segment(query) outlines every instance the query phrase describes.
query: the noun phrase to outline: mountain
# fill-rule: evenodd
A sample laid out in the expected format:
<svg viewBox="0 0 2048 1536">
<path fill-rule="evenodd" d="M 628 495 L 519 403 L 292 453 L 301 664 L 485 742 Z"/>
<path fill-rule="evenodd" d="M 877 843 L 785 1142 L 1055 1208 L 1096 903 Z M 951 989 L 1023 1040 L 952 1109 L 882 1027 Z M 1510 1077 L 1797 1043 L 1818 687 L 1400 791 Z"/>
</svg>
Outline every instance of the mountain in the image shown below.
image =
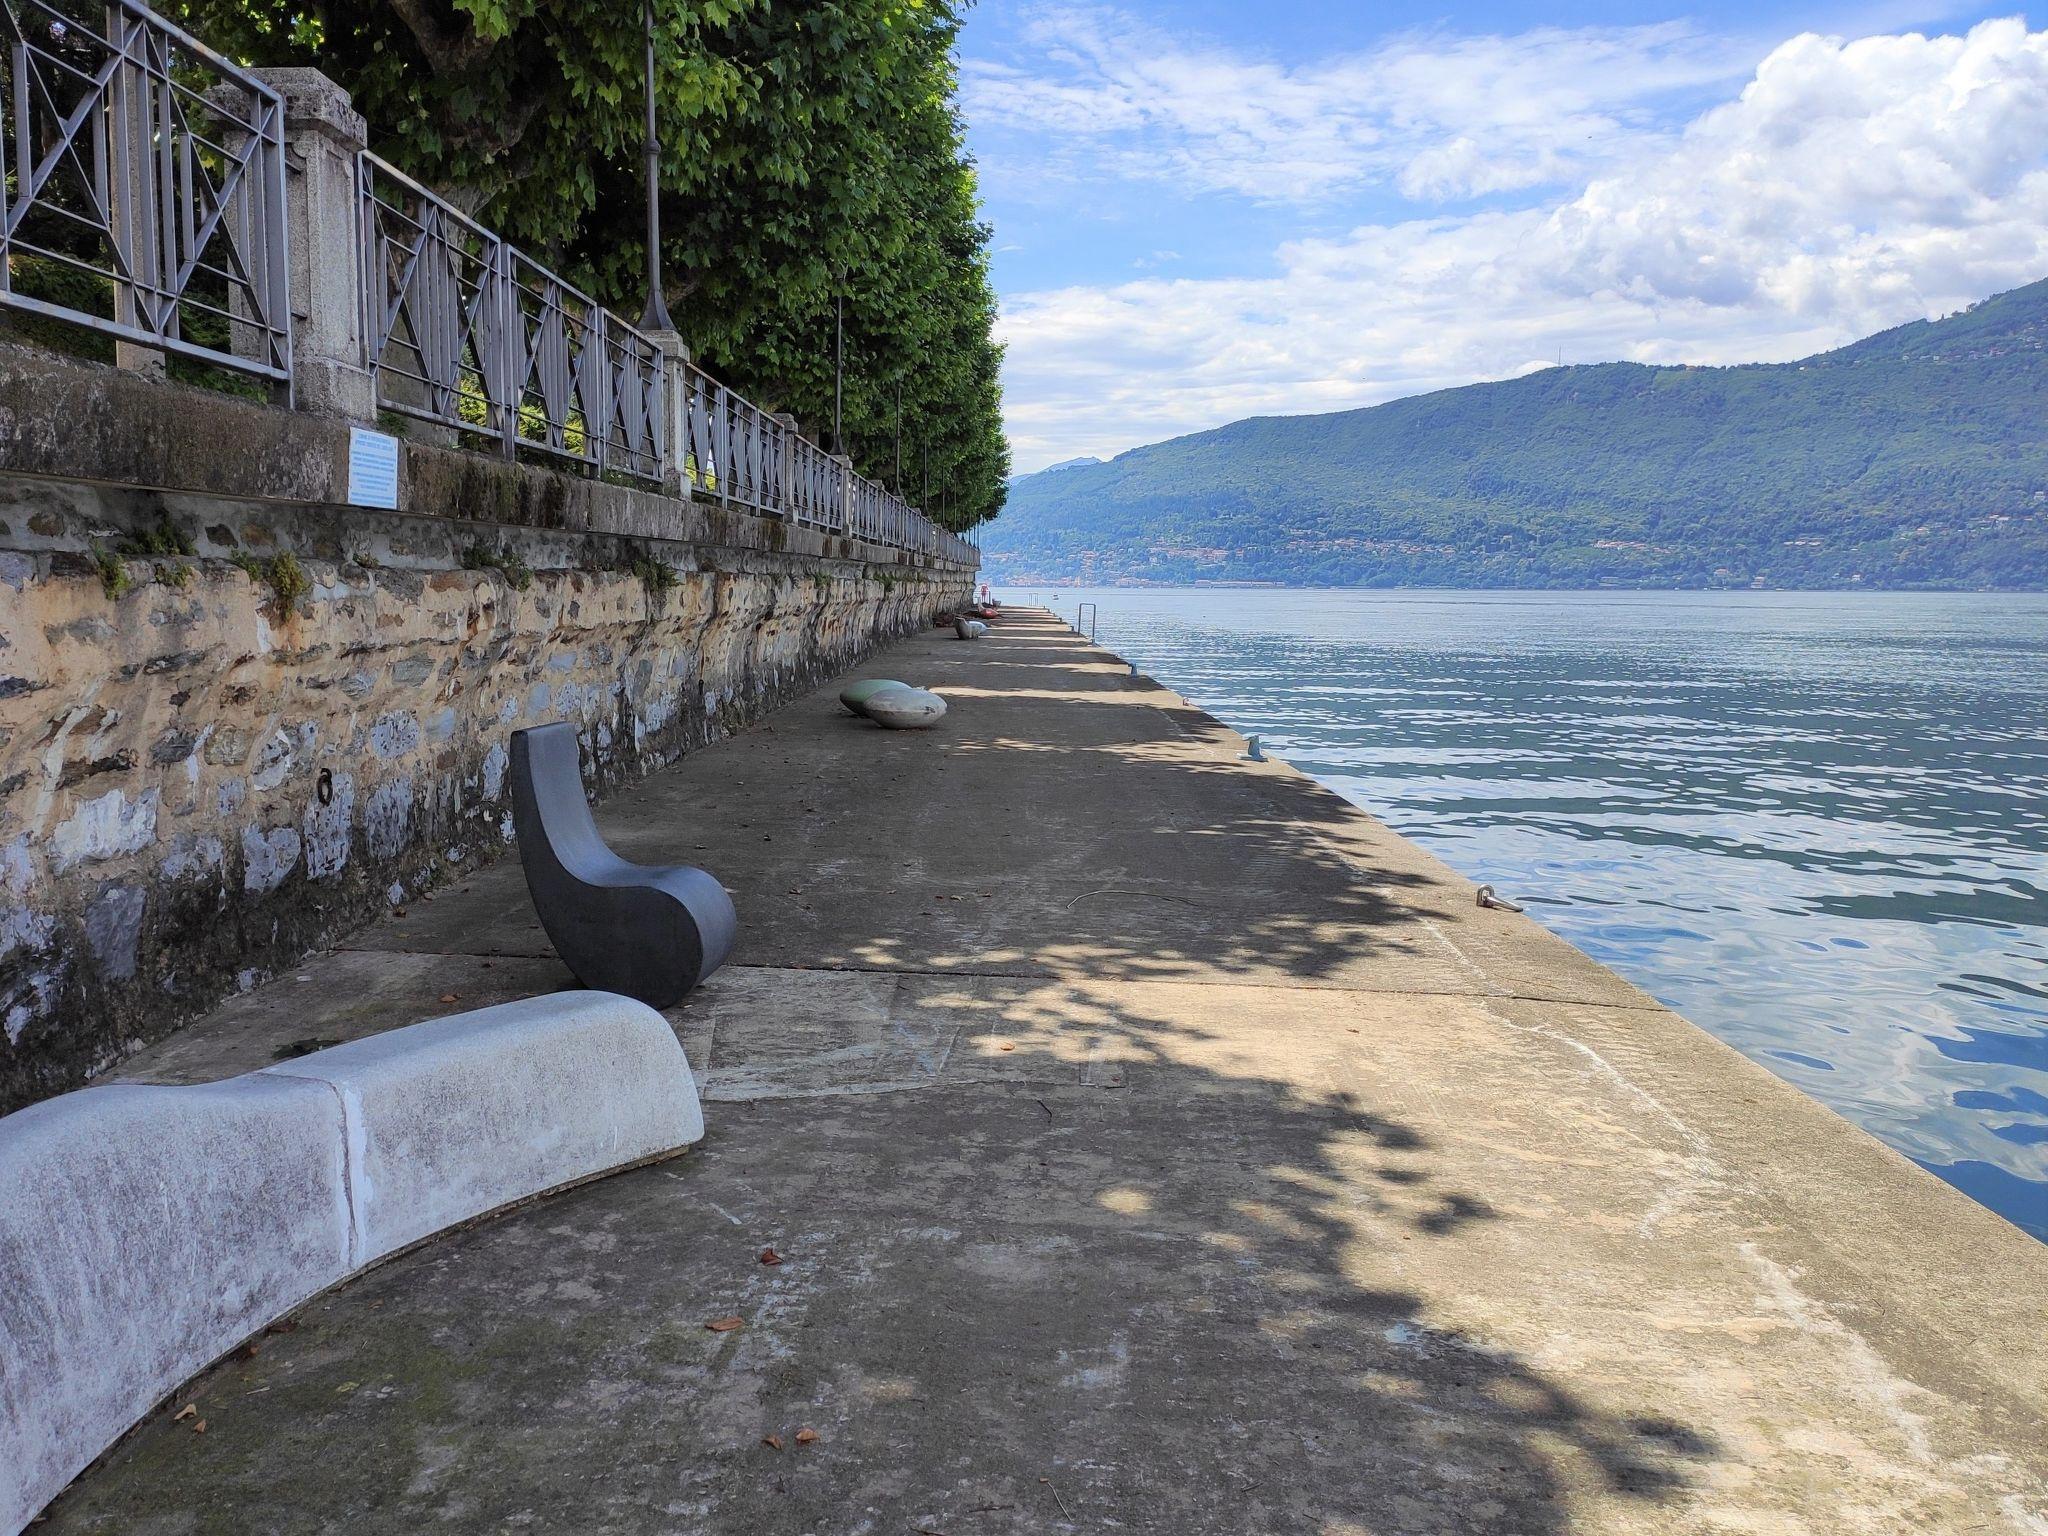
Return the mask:
<svg viewBox="0 0 2048 1536">
<path fill-rule="evenodd" d="M 1050 465 L 1034 473 L 1048 475 L 1070 469 L 1099 464 L 1105 462 L 1096 456 L 1079 456 Z M 1009 478 L 1009 483 L 1013 485 L 1029 477 L 1028 475 L 1014 475 Z"/>
<path fill-rule="evenodd" d="M 1939 320 L 1906 325 L 1797 363 L 1727 367 L 1575 365 L 1329 415 L 1253 418 L 1089 463 L 1021 477 L 983 541 L 984 567 L 991 581 L 1163 582 L 1252 580 L 1324 585 L 1517 587 L 1684 586 L 2048 588 L 2048 279 Z"/>
</svg>

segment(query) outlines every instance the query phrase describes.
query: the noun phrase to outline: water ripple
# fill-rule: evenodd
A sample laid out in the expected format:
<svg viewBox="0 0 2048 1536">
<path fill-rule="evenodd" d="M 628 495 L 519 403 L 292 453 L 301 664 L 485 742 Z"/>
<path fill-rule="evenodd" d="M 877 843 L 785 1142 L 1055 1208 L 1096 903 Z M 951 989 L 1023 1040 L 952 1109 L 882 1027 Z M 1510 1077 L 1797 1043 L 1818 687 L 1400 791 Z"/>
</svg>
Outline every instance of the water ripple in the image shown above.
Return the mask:
<svg viewBox="0 0 2048 1536">
<path fill-rule="evenodd" d="M 1098 602 L 1102 641 L 1464 871 L 1528 901 L 1532 915 L 1757 1060 L 2026 1229 L 2048 1239 L 2048 597 L 1930 595 L 1369 593 L 1204 589 L 1010 593 L 1073 613 L 1077 599 Z"/>
</svg>

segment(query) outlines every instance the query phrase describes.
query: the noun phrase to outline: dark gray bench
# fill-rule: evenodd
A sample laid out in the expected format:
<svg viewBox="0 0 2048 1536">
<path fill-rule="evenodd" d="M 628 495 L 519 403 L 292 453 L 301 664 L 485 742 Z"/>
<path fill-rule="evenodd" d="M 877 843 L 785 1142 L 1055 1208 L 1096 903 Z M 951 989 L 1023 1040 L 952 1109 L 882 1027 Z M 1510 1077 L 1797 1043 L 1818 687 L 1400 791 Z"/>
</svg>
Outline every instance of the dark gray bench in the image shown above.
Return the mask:
<svg viewBox="0 0 2048 1536">
<path fill-rule="evenodd" d="M 597 831 L 584 793 L 576 731 L 570 723 L 557 722 L 512 733 L 511 770 L 515 830 L 532 900 L 545 932 L 578 981 L 587 988 L 627 995 L 658 1009 L 672 1006 L 717 969 L 730 954 L 736 931 L 736 915 L 728 893 L 711 874 L 691 866 L 655 867 L 632 864 L 612 853 Z"/>
</svg>

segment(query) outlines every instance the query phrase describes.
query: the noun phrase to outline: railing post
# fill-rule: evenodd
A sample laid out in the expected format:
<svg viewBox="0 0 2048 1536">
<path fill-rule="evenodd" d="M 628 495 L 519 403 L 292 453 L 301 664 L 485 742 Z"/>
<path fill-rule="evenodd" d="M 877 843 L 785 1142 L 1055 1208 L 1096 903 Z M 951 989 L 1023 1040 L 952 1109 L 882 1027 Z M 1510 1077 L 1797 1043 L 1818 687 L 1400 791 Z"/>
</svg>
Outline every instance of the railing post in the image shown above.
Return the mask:
<svg viewBox="0 0 2048 1536">
<path fill-rule="evenodd" d="M 611 467 L 612 435 L 621 364 L 616 363 L 610 327 L 613 322 L 608 311 L 595 305 L 587 307 L 574 323 L 564 316 L 565 329 L 571 322 L 582 327 L 581 356 L 587 379 L 592 357 L 596 357 L 598 385 L 595 404 L 586 393 L 583 401 L 585 442 L 593 464 L 601 477 Z M 563 428 L 563 441 L 567 441 L 566 421 Z"/>
<path fill-rule="evenodd" d="M 736 394 L 727 386 L 721 383 L 716 386 L 713 396 L 716 408 L 712 414 L 711 436 L 715 453 L 716 476 L 714 486 L 720 501 L 730 505 L 734 486 L 734 467 L 733 428 L 736 416 Z"/>
<path fill-rule="evenodd" d="M 367 125 L 344 90 L 317 69 L 271 68 L 249 71 L 284 98 L 287 173 L 285 199 L 288 234 L 294 404 L 300 409 L 367 422 L 376 416 L 376 393 L 369 363 L 357 155 L 367 146 Z"/>
<path fill-rule="evenodd" d="M 832 457 L 839 470 L 838 501 L 838 529 L 844 536 L 853 536 L 855 486 L 854 473 L 850 456 L 843 453 L 836 453 Z"/>
<path fill-rule="evenodd" d="M 520 413 L 523 397 L 523 322 L 519 304 L 513 247 L 501 237 L 494 235 L 491 250 L 490 281 L 495 300 L 495 334 L 487 336 L 482 363 L 497 376 L 492 392 L 500 405 L 501 456 L 515 461 L 519 444 Z M 479 322 L 491 309 L 488 295 L 479 307 Z"/>
<path fill-rule="evenodd" d="M 800 434 L 798 419 L 791 413 L 773 413 L 771 419 L 780 430 L 777 458 L 779 483 L 777 489 L 779 504 L 776 509 L 786 518 L 794 520 L 796 488 L 796 441 Z"/>
<path fill-rule="evenodd" d="M 685 466 L 691 438 L 688 414 L 692 406 L 689 373 L 691 352 L 679 333 L 673 330 L 657 330 L 646 333 L 661 354 L 662 408 L 661 428 L 663 436 L 660 475 L 662 490 L 670 496 L 688 497 L 692 492 Z"/>
<path fill-rule="evenodd" d="M 107 98 L 111 147 L 109 234 L 114 247 L 122 252 L 128 276 L 113 283 L 114 318 L 120 325 L 159 332 L 160 220 L 152 190 L 157 178 L 152 80 L 147 66 L 149 41 L 146 25 L 117 4 L 105 7 L 107 36 L 121 60 L 113 69 Z M 121 338 L 113 344 L 116 366 L 159 381 L 167 376 L 165 352 Z"/>
</svg>

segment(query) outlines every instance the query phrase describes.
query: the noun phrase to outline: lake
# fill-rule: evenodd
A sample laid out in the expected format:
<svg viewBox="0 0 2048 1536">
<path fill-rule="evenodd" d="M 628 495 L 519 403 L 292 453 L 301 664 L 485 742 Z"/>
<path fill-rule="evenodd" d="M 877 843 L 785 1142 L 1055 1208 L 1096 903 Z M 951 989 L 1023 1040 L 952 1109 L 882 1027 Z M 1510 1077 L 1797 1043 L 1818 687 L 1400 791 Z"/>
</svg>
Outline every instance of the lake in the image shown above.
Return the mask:
<svg viewBox="0 0 2048 1536">
<path fill-rule="evenodd" d="M 1000 594 L 1075 617 L 1077 602 L 1097 602 L 1101 642 L 1479 881 L 1492 883 L 1549 927 L 1712 1032 L 2026 1230 L 2048 1240 L 2048 595 L 1390 592 L 1198 588 L 1081 590 L 1014 588 Z"/>
</svg>

